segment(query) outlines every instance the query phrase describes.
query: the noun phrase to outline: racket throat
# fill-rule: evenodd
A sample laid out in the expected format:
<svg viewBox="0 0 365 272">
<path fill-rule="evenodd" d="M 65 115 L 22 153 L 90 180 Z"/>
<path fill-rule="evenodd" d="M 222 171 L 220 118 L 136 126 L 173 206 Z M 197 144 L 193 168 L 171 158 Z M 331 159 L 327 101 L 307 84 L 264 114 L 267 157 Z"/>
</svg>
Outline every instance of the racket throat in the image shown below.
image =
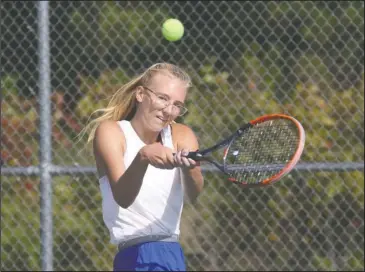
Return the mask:
<svg viewBox="0 0 365 272">
<path fill-rule="evenodd" d="M 200 161 L 206 161 L 213 164 L 214 165 L 220 170 L 225 173 L 227 173 L 224 166 L 216 162 L 212 159 L 207 156 L 204 154 L 208 152 L 201 153 L 199 152 L 190 152 L 188 156 L 190 158 L 196 161 L 202 162 Z"/>
<path fill-rule="evenodd" d="M 222 165 L 207 157 L 204 157 L 204 160 L 208 162 L 213 164 L 214 165 L 220 170 L 224 173 L 227 174 L 228 174 L 228 171 L 226 171 L 226 167 Z"/>
</svg>

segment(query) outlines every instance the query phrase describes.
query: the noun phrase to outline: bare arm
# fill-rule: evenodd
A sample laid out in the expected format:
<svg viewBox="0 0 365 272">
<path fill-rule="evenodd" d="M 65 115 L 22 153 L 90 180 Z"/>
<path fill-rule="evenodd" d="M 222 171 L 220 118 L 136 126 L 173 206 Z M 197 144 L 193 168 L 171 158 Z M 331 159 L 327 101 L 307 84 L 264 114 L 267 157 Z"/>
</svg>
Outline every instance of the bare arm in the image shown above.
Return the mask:
<svg viewBox="0 0 365 272">
<path fill-rule="evenodd" d="M 186 194 L 191 202 L 194 202 L 202 191 L 204 184 L 204 180 L 199 163 L 192 161 L 194 160 L 189 159 L 191 167 L 180 167 L 183 179 L 184 189 Z M 192 130 L 187 126 L 180 124 L 175 123 L 172 125 L 173 129 L 173 135 L 177 151 L 195 151 L 199 149 L 199 145 L 196 137 Z"/>
<path fill-rule="evenodd" d="M 128 208 L 135 200 L 141 188 L 144 176 L 149 164 L 159 168 L 170 169 L 174 167 L 173 163 L 172 150 L 163 146 L 159 143 L 147 145 L 140 149 L 140 150 L 130 165 L 126 170 L 124 162 L 124 154 L 126 149 L 125 142 L 125 138 L 123 132 L 115 121 L 107 121 L 100 124 L 96 131 L 93 144 L 94 150 L 94 154 L 98 170 L 100 176 L 106 175 L 109 180 L 113 196 L 118 205 L 124 208 Z"/>
<path fill-rule="evenodd" d="M 141 152 L 139 152 L 129 167 L 125 169 L 124 159 L 125 145 L 125 139 L 122 131 L 116 122 L 112 121 L 107 121 L 100 124 L 96 131 L 93 145 L 95 158 L 98 169 L 100 175 L 106 175 L 109 180 L 114 199 L 121 207 L 126 208 L 133 203 L 140 190 L 144 176 L 148 166 L 148 162 L 141 157 Z"/>
<path fill-rule="evenodd" d="M 196 166 L 195 168 L 191 169 L 186 168 L 182 168 L 181 170 L 183 177 L 185 189 L 185 191 L 189 199 L 192 203 L 196 201 L 197 198 L 203 189 L 204 181 L 201 171 L 200 166 Z"/>
</svg>

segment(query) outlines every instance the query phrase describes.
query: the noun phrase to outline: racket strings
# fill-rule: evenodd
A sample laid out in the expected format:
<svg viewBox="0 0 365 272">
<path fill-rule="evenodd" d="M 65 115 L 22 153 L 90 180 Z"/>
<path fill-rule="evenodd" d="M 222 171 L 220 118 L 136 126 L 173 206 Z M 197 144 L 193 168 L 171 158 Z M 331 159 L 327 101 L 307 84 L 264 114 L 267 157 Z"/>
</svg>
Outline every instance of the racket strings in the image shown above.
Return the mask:
<svg viewBox="0 0 365 272">
<path fill-rule="evenodd" d="M 252 127 L 234 141 L 230 147 L 226 161 L 226 165 L 231 175 L 235 180 L 251 184 L 258 183 L 273 176 L 281 171 L 291 160 L 297 149 L 299 133 L 295 125 L 291 122 L 279 119 L 277 120 L 272 120 L 261 123 Z"/>
</svg>

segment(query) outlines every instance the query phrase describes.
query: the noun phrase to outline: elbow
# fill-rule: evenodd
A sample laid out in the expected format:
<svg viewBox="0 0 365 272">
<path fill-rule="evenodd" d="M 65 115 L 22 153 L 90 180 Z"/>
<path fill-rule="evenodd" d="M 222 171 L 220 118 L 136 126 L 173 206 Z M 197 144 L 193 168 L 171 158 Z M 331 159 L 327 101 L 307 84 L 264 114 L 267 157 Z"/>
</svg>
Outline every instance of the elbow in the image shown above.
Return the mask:
<svg viewBox="0 0 365 272">
<path fill-rule="evenodd" d="M 193 196 L 195 197 L 189 196 L 188 196 L 187 200 L 188 198 L 188 203 L 192 205 L 195 205 L 197 201 L 198 196 Z"/>
<path fill-rule="evenodd" d="M 196 203 L 199 197 L 199 196 L 203 190 L 203 183 L 200 184 L 202 185 L 196 188 L 194 189 L 196 190 L 192 190 L 188 192 L 187 191 L 187 196 L 189 203 L 194 204 Z"/>
<path fill-rule="evenodd" d="M 130 203 L 128 203 L 120 201 L 116 203 L 122 208 L 125 209 L 130 208 L 128 207 L 132 204 Z"/>
<path fill-rule="evenodd" d="M 136 195 L 134 198 L 132 195 L 127 189 L 123 188 L 122 191 L 118 186 L 112 186 L 117 184 L 115 183 L 111 183 L 111 189 L 113 198 L 117 205 L 124 209 L 127 209 L 135 201 Z"/>
<path fill-rule="evenodd" d="M 115 202 L 122 208 L 125 209 L 129 208 L 132 203 L 133 202 L 122 201 L 120 200 Z"/>
<path fill-rule="evenodd" d="M 198 180 L 195 193 L 194 198 L 195 199 L 197 199 L 200 194 L 202 193 L 204 186 L 204 179 L 201 175 L 201 178 Z"/>
<path fill-rule="evenodd" d="M 113 197 L 115 201 L 121 208 L 125 209 L 129 208 L 131 204 L 132 204 L 134 200 L 129 200 L 129 199 L 125 197 L 117 196 L 113 194 Z"/>
<path fill-rule="evenodd" d="M 196 204 L 198 198 L 200 193 L 196 193 L 198 192 L 194 193 L 187 194 L 186 201 L 187 199 L 188 203 L 193 205 Z"/>
</svg>

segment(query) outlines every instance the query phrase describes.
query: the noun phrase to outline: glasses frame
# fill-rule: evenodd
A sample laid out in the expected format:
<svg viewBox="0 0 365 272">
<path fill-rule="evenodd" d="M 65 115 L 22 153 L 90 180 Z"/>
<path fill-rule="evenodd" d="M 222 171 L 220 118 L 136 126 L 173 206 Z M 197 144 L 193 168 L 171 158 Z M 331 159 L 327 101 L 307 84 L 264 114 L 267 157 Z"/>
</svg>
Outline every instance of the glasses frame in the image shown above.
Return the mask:
<svg viewBox="0 0 365 272">
<path fill-rule="evenodd" d="M 185 115 L 188 111 L 188 109 L 186 107 L 178 105 L 174 105 L 173 103 L 169 102 L 168 101 L 168 105 L 167 103 L 163 108 L 163 109 L 171 105 L 176 108 L 179 109 L 179 113 L 178 116 L 182 116 Z M 143 88 L 154 94 L 157 99 L 159 99 L 158 94 L 158 93 L 149 88 L 145 86 L 140 86 Z"/>
</svg>

